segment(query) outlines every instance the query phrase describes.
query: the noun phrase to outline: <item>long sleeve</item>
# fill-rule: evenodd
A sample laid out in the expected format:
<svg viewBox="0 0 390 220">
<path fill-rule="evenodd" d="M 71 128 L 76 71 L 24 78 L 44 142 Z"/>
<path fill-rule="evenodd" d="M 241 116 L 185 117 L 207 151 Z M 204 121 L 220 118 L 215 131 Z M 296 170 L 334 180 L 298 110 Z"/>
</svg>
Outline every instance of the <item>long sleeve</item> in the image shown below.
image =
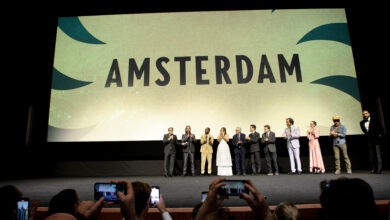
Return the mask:
<svg viewBox="0 0 390 220">
<path fill-rule="evenodd" d="M 172 218 L 168 212 L 163 212 L 161 215 L 163 220 L 172 220 Z"/>
</svg>

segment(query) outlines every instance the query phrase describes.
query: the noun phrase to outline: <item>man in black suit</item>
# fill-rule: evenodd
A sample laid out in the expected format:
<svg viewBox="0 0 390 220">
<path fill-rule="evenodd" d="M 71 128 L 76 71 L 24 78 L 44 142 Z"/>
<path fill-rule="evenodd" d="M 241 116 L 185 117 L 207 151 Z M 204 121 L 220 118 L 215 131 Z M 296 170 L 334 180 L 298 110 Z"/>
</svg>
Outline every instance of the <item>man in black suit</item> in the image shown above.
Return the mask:
<svg viewBox="0 0 390 220">
<path fill-rule="evenodd" d="M 381 140 L 383 136 L 383 132 L 382 127 L 380 123 L 377 119 L 378 118 L 372 117 L 370 116 L 370 112 L 366 110 L 363 110 L 362 113 L 363 119 L 364 120 L 360 121 L 360 126 L 364 134 L 367 144 L 369 148 L 369 157 L 372 168 L 371 173 L 373 174 L 378 173 L 376 174 L 381 174 L 382 172 L 382 151 Z"/>
<path fill-rule="evenodd" d="M 260 135 L 257 131 L 256 133 L 256 125 L 252 124 L 251 126 L 250 124 L 250 131 L 251 133 L 247 136 L 246 137 L 247 143 L 248 141 L 250 155 L 251 159 L 252 169 L 252 175 L 259 174 L 261 173 L 261 169 L 260 152 L 259 139 L 260 141 Z"/>
<path fill-rule="evenodd" d="M 165 133 L 163 138 L 164 152 L 164 173 L 165 177 L 169 177 L 173 176 L 173 172 L 175 160 L 176 151 L 177 137 L 177 136 L 173 134 L 173 127 L 169 127 L 168 129 L 168 133 L 166 135 Z"/>
<path fill-rule="evenodd" d="M 184 177 L 187 173 L 187 165 L 188 157 L 190 157 L 191 166 L 191 170 L 192 176 L 195 176 L 195 165 L 194 161 L 195 147 L 195 135 L 191 133 L 191 128 L 188 124 L 185 129 L 185 134 L 182 135 L 183 158 L 183 175 Z"/>
<path fill-rule="evenodd" d="M 234 136 L 233 134 L 232 143 L 234 147 L 235 161 L 236 171 L 236 175 L 246 175 L 245 157 L 246 153 L 246 143 L 245 134 L 241 133 L 241 129 L 240 127 L 236 127 L 235 131 L 236 133 Z"/>
<path fill-rule="evenodd" d="M 275 143 L 276 137 L 275 138 L 275 133 L 270 130 L 270 126 L 265 124 L 264 128 L 264 132 L 262 135 L 261 143 L 264 144 L 264 152 L 267 165 L 268 173 L 267 175 L 279 175 L 279 173 L 277 161 L 277 151 Z M 274 173 L 272 167 L 272 165 L 274 168 Z"/>
</svg>

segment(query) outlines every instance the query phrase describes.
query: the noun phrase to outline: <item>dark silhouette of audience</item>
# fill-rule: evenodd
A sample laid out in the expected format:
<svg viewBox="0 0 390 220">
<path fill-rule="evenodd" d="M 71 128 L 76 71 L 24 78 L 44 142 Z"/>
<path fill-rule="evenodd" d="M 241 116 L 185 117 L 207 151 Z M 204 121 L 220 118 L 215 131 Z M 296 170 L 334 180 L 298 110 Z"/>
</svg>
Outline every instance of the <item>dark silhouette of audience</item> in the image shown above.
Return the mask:
<svg viewBox="0 0 390 220">
<path fill-rule="evenodd" d="M 21 190 L 20 190 L 16 187 L 12 185 L 6 185 L 1 187 L 0 188 L 0 197 L 1 195 L 0 204 L 0 219 L 3 220 L 13 220 L 17 219 L 17 203 L 18 201 L 23 199 L 23 194 Z M 28 212 L 30 220 L 34 219 L 34 216 L 37 209 L 40 203 L 36 200 L 31 200 L 30 203 Z"/>
<path fill-rule="evenodd" d="M 354 220 L 378 219 L 373 191 L 370 185 L 362 179 L 341 177 L 342 178 L 321 181 L 320 186 L 321 192 L 320 197 L 321 209 L 317 215 L 317 219 L 336 220 L 355 219 Z M 77 191 L 73 189 L 64 189 L 54 196 L 50 201 L 46 220 L 53 220 L 62 219 L 66 220 L 85 219 L 98 219 L 104 203 L 103 197 L 96 201 L 80 201 Z M 136 181 L 131 183 L 127 181 L 113 181 L 111 182 L 125 185 L 127 189 L 126 196 L 122 191 L 117 193 L 123 220 L 142 220 L 148 212 L 151 193 L 151 186 L 147 183 Z M 241 193 L 240 198 L 244 199 L 251 209 L 256 219 L 261 220 L 269 219 L 286 220 L 297 220 L 299 217 L 299 211 L 293 203 L 289 202 L 280 202 L 273 213 L 272 213 L 267 203 L 266 198 L 254 185 L 250 179 L 244 184 L 250 193 Z M 234 219 L 228 208 L 221 205 L 223 200 L 228 197 L 218 195 L 218 189 L 224 186 L 226 178 L 217 178 L 210 183 L 209 188 L 208 195 L 204 202 L 197 204 L 192 211 L 192 219 L 225 220 Z M 0 195 L 2 195 L 0 202 L 0 219 L 11 220 L 16 220 L 17 201 L 22 200 L 22 193 L 17 187 L 10 185 L 0 187 Z M 161 214 L 163 220 L 171 220 L 172 218 L 167 211 L 163 197 L 161 196 L 157 207 Z M 112 204 L 112 201 L 106 204 Z"/>
<path fill-rule="evenodd" d="M 319 213 L 318 219 L 340 220 L 351 219 L 357 220 L 362 219 L 377 219 L 376 210 L 376 205 L 372 188 L 366 181 L 358 178 L 350 178 L 343 177 L 329 181 L 323 180 L 320 184 L 321 191 L 320 200 L 322 208 Z"/>
<path fill-rule="evenodd" d="M 17 201 L 21 199 L 22 197 L 22 193 L 19 189 L 12 185 L 7 185 L 0 188 L 0 194 L 2 198 L 1 200 L 0 198 L 0 219 L 16 219 Z"/>
<path fill-rule="evenodd" d="M 292 203 L 288 201 L 286 201 L 278 204 L 274 211 L 274 215 L 276 220 L 298 220 L 299 218 L 299 211 L 297 207 Z"/>
</svg>

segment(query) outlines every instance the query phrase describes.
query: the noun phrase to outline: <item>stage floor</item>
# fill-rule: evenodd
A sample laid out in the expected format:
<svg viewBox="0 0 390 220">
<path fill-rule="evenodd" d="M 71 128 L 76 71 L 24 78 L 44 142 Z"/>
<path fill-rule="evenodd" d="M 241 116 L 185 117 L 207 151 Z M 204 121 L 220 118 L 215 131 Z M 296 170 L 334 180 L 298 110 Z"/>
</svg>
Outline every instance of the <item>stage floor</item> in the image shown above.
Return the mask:
<svg viewBox="0 0 390 220">
<path fill-rule="evenodd" d="M 114 180 L 142 181 L 154 185 L 160 186 L 161 192 L 165 200 L 168 207 L 192 207 L 199 203 L 201 198 L 201 191 L 208 191 L 208 186 L 212 180 L 219 176 L 188 176 L 184 177 L 180 176 L 167 178 L 162 176 L 139 176 L 117 177 L 79 177 L 27 179 L 21 180 L 4 180 L 0 181 L 0 186 L 11 184 L 16 186 L 23 191 L 24 196 L 40 201 L 41 206 L 48 206 L 51 197 L 63 189 L 68 188 L 72 188 L 78 191 L 79 195 L 82 200 L 93 200 L 93 188 L 95 182 L 107 182 Z M 229 179 L 251 179 L 259 190 L 266 195 L 270 205 L 275 205 L 282 201 L 290 201 L 296 204 L 306 204 L 319 203 L 320 190 L 319 185 L 320 181 L 334 179 L 344 176 L 350 178 L 361 178 L 368 182 L 372 187 L 374 191 L 374 195 L 376 200 L 390 199 L 390 171 L 384 171 L 384 174 L 369 174 L 368 171 L 355 171 L 350 175 L 345 174 L 335 175 L 333 173 L 317 174 L 309 174 L 295 175 L 281 174 L 277 176 L 268 176 L 264 174 L 255 176 L 250 175 L 225 177 Z M 238 198 L 232 197 L 222 203 L 226 206 L 247 206 L 246 202 Z"/>
</svg>

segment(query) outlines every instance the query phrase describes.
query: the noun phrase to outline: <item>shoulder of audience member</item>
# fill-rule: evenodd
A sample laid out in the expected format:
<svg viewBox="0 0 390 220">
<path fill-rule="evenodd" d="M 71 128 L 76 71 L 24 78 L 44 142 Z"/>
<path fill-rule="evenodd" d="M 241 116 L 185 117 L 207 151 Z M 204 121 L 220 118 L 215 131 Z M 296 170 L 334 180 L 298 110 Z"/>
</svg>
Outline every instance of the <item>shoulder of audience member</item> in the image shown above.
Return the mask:
<svg viewBox="0 0 390 220">
<path fill-rule="evenodd" d="M 53 214 L 45 218 L 44 220 L 76 220 L 78 219 L 74 216 L 70 214 L 66 213 L 56 213 L 54 214 Z"/>
</svg>

